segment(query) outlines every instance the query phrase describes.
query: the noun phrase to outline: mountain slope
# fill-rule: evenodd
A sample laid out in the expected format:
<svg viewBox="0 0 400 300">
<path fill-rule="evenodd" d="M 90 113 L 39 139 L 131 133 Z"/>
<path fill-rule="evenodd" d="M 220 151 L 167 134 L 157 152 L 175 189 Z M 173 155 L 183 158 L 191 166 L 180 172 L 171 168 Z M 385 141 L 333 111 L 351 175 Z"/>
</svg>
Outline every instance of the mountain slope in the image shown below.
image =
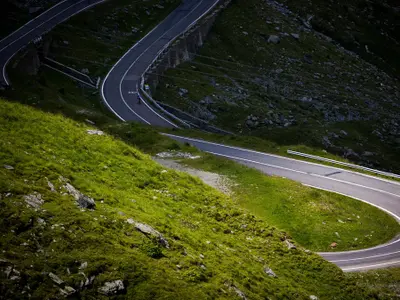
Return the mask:
<svg viewBox="0 0 400 300">
<path fill-rule="evenodd" d="M 287 249 L 283 234 L 272 226 L 254 217 L 226 196 L 188 175 L 165 169 L 134 148 L 124 143 L 85 125 L 60 116 L 50 115 L 22 105 L 0 101 L 0 155 L 1 235 L 1 299 L 54 299 L 70 293 L 73 297 L 105 299 L 110 295 L 119 299 L 178 299 L 246 299 L 279 299 L 283 298 L 308 299 L 310 295 L 326 298 L 355 299 L 372 299 L 378 295 L 375 291 L 359 287 L 336 267 L 304 249 Z"/>
</svg>

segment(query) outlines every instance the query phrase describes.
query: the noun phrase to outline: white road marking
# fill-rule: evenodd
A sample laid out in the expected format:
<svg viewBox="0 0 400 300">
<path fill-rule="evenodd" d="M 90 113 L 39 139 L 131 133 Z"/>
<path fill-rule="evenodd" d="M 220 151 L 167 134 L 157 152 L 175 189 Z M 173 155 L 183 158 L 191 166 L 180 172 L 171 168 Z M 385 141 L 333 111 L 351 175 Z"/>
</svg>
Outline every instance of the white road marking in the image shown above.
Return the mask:
<svg viewBox="0 0 400 300">
<path fill-rule="evenodd" d="M 358 260 L 366 259 L 371 258 L 375 258 L 387 256 L 394 254 L 400 253 L 400 251 L 396 251 L 394 252 L 388 253 L 376 255 L 366 257 L 362 257 L 350 259 L 336 260 L 330 260 L 330 262 L 335 263 L 340 262 L 344 262 Z M 336 253 L 334 252 L 333 252 L 331 253 Z"/>
<path fill-rule="evenodd" d="M 22 48 L 26 46 L 27 45 L 23 45 L 9 57 L 6 62 L 3 66 L 2 74 L 6 84 L 9 85 L 11 85 L 10 84 L 7 79 L 6 72 L 6 67 L 9 62 Z M 59 24 L 70 18 L 75 15 L 85 10 L 103 2 L 107 0 L 101 0 L 97 2 L 83 8 L 69 16 L 68 16 L 58 23 Z M 56 23 L 52 28 L 57 25 Z M 70 5 L 69 9 L 71 7 Z M 36 26 L 35 30 L 37 28 Z M 118 116 L 117 113 L 116 115 Z"/>
<path fill-rule="evenodd" d="M 129 54 L 136 46 L 155 30 L 163 23 L 168 16 L 150 31 L 142 38 L 129 49 L 113 66 L 107 74 L 102 83 L 101 89 L 101 93 L 103 101 L 105 102 L 108 107 L 120 120 L 125 121 L 127 121 L 121 117 L 110 105 L 107 101 L 107 100 L 104 94 L 104 89 L 105 83 L 113 70 L 122 60 L 125 56 Z"/>
<path fill-rule="evenodd" d="M 158 52 L 156 56 L 141 76 L 142 80 L 141 86 L 143 86 L 144 77 L 143 79 L 143 77 L 153 63 L 157 60 L 159 56 L 164 50 L 168 48 L 172 41 L 174 40 L 180 35 L 187 31 L 194 24 L 211 10 L 215 7 L 219 0 L 216 0 L 205 12 L 190 24 L 183 30 L 173 38 Z M 147 107 L 158 116 L 176 128 L 180 128 L 177 125 L 171 122 L 158 113 L 150 107 L 147 103 L 147 102 L 142 99 L 142 100 Z M 176 116 L 171 114 L 175 119 L 177 119 L 182 123 L 190 127 L 187 123 Z M 145 93 L 147 97 L 151 98 L 151 97 L 142 87 L 141 90 Z M 193 9 L 194 11 L 197 7 Z M 137 87 L 138 91 L 140 90 Z M 139 95 L 140 97 L 140 92 Z"/>
<path fill-rule="evenodd" d="M 377 264 L 361 266 L 357 267 L 343 268 L 341 269 L 346 272 L 347 271 L 359 270 L 364 269 L 368 269 L 385 266 L 391 266 L 400 265 L 400 261 L 393 261 L 395 262 L 390 262 Z"/>
<path fill-rule="evenodd" d="M 135 63 L 146 53 L 148 49 L 149 49 L 157 42 L 161 39 L 170 31 L 191 14 L 197 7 L 201 5 L 204 0 L 201 0 L 187 15 L 176 23 L 169 29 L 164 33 L 157 39 L 146 48 L 132 63 L 125 72 L 120 81 L 119 86 L 120 95 L 124 103 L 128 108 L 132 112 L 146 123 L 150 125 L 152 124 L 150 122 L 146 120 L 133 110 L 126 102 L 123 96 L 122 89 L 122 84 L 127 74 Z M 170 124 L 172 122 L 166 121 Z M 146 106 L 149 107 L 147 104 L 146 102 Z M 141 100 L 144 102 L 142 98 Z"/>
<path fill-rule="evenodd" d="M 8 35 L 2 39 L 1 38 L 0 43 L 2 42 L 19 31 L 26 26 L 46 13 L 47 13 L 58 6 L 67 1 L 69 0 L 64 0 L 60 2 L 46 10 L 36 17 L 32 19 L 17 29 L 13 32 Z"/>
<path fill-rule="evenodd" d="M 315 174 L 313 173 L 296 170 L 288 168 L 270 164 L 260 162 L 235 156 L 226 155 L 213 152 L 209 151 L 204 151 L 218 156 L 222 156 L 233 159 L 246 161 L 249 162 L 266 166 L 285 170 L 297 173 L 304 174 L 320 178 L 323 178 L 329 180 L 346 184 L 364 188 L 367 189 L 383 193 L 396 197 L 400 197 L 400 195 L 395 194 L 382 190 L 373 188 L 355 183 L 353 183 L 329 177 L 325 177 L 324 175 Z"/>
<path fill-rule="evenodd" d="M 80 4 L 82 2 L 86 0 L 80 0 L 80 1 L 66 8 L 52 17 L 45 21 L 40 24 L 23 35 L 16 39 L 11 42 L 1 49 L 0 48 L 0 52 L 1 52 L 8 47 L 24 37 L 39 27 L 47 23 L 51 20 L 53 19 L 64 12 L 65 11 L 76 5 Z"/>
<path fill-rule="evenodd" d="M 233 146 L 226 145 L 199 139 L 186 137 L 184 136 L 179 136 L 171 134 L 165 133 L 160 133 L 167 136 L 169 136 L 189 140 L 202 143 L 207 144 L 215 145 L 227 148 L 232 149 L 238 150 L 246 152 L 254 153 L 266 156 L 274 157 L 291 161 L 317 166 L 340 171 L 350 173 L 352 174 L 370 178 L 381 181 L 396 185 L 400 185 L 400 182 L 390 180 L 383 178 L 357 172 L 336 167 L 305 161 L 291 158 L 274 154 L 259 152 L 261 151 L 252 150 L 244 148 Z"/>
</svg>

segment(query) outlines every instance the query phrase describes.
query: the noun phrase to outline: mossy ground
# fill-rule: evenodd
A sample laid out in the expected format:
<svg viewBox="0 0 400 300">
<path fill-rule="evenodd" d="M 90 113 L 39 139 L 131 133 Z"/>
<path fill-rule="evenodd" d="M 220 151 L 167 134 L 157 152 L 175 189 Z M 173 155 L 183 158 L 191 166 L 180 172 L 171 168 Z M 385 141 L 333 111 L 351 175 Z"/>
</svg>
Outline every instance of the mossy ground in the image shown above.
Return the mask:
<svg viewBox="0 0 400 300">
<path fill-rule="evenodd" d="M 354 250 L 381 244 L 394 237 L 400 232 L 400 225 L 392 217 L 381 211 L 356 200 L 339 195 L 304 187 L 301 184 L 273 176 L 268 176 L 256 170 L 238 164 L 229 160 L 205 154 L 202 159 L 190 160 L 185 160 L 185 164 L 224 175 L 236 183 L 231 187 L 234 192 L 233 197 L 240 205 L 248 209 L 255 215 L 274 224 L 284 231 L 302 246 L 314 251 Z M 330 246 L 332 242 L 337 242 L 337 246 L 334 250 Z"/>
<path fill-rule="evenodd" d="M 93 285 L 80 290 L 79 297 L 102 299 L 96 290 L 106 281 L 122 279 L 127 289 L 125 294 L 116 298 L 155 299 L 232 299 L 237 294 L 229 287 L 234 285 L 243 291 L 249 299 L 272 298 L 306 299 L 313 294 L 322 298 L 359 299 L 374 298 L 379 291 L 364 287 L 357 287 L 355 280 L 348 279 L 339 269 L 316 255 L 306 253 L 300 248 L 289 251 L 282 240 L 284 234 L 242 207 L 235 201 L 185 174 L 165 170 L 139 151 L 110 136 L 87 135 L 88 126 L 59 116 L 49 115 L 25 106 L 0 101 L 1 165 L 14 166 L 13 170 L 1 168 L 1 257 L 22 273 L 19 280 L 2 280 L 2 291 L 6 298 L 56 298 L 60 296 L 59 289 L 46 274 L 52 271 L 73 288 L 79 289 L 79 282 L 84 279 L 78 268 L 83 261 L 88 263 L 84 276 L 96 276 Z M 95 199 L 97 205 L 94 211 L 78 209 L 72 197 L 64 194 L 59 179 L 62 175 L 83 193 Z M 151 225 L 163 234 L 170 243 L 170 249 L 165 249 L 136 230 L 127 222 L 128 218 Z M 33 210 L 25 204 L 23 196 L 39 192 L 44 200 L 43 206 Z M 268 277 L 263 271 L 265 264 L 273 269 L 279 278 Z M 47 184 L 47 179 L 55 185 L 56 192 L 51 192 Z"/>
</svg>

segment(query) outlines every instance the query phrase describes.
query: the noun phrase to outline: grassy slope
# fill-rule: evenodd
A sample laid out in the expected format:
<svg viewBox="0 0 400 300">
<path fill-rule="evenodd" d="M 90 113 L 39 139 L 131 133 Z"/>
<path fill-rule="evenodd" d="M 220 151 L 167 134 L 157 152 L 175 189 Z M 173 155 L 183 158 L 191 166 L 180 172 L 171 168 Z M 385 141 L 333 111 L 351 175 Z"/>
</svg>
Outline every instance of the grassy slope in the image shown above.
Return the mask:
<svg viewBox="0 0 400 300">
<path fill-rule="evenodd" d="M 378 290 L 356 287 L 356 281 L 349 279 L 337 268 L 313 254 L 307 254 L 302 249 L 288 251 L 281 239 L 283 234 L 242 208 L 234 201 L 187 175 L 172 171 L 162 172 L 163 168 L 135 149 L 109 136 L 93 136 L 86 133 L 88 126 L 59 116 L 52 116 L 24 106 L 0 101 L 0 115 L 1 165 L 12 165 L 14 170 L 1 169 L 1 256 L 21 272 L 21 279 L 14 281 L 2 279 L 1 289 L 6 298 L 25 299 L 27 292 L 35 299 L 58 297 L 60 291 L 47 276 L 47 272 L 55 273 L 73 287 L 77 289 L 84 275 L 78 274 L 78 266 L 86 260 L 88 267 L 82 271 L 88 276 L 97 276 L 92 286 L 81 291 L 81 297 L 102 299 L 95 289 L 108 280 L 123 279 L 127 289 L 126 295 L 118 298 L 154 299 L 224 299 L 236 296 L 229 287 L 232 283 L 245 292 L 249 299 L 276 298 L 307 299 L 312 293 L 322 298 L 365 299 L 377 296 Z M 72 198 L 62 193 L 58 176 L 63 176 L 82 192 L 94 198 L 97 204 L 93 211 L 79 209 Z M 125 221 L 129 218 L 149 224 L 161 232 L 170 242 L 170 250 L 161 248 L 156 242 L 148 239 Z M 33 192 L 41 193 L 45 202 L 39 210 L 33 210 L 26 206 L 22 197 Z M 279 277 L 274 279 L 263 274 L 264 265 L 270 266 Z M 57 192 L 51 192 L 47 184 L 46 176 L 56 187 Z M 46 224 L 39 224 L 38 218 L 44 219 Z"/>
<path fill-rule="evenodd" d="M 398 297 L 395 299 L 400 299 L 400 268 L 390 268 L 383 270 L 377 270 L 365 272 L 352 273 L 348 273 L 347 276 L 348 278 L 352 278 L 357 280 L 359 286 L 367 287 L 372 287 L 377 288 L 380 290 L 379 294 L 383 296 L 384 295 L 393 295 L 393 298 Z"/>
<path fill-rule="evenodd" d="M 285 231 L 304 247 L 314 251 L 333 251 L 329 246 L 333 242 L 337 242 L 338 246 L 335 250 L 341 251 L 359 249 L 387 242 L 387 235 L 394 237 L 400 230 L 400 225 L 390 216 L 383 212 L 366 205 L 359 201 L 347 197 L 307 188 L 298 183 L 277 177 L 268 177 L 256 170 L 245 167 L 226 159 L 222 159 L 211 155 L 206 155 L 202 159 L 185 161 L 188 165 L 225 175 L 236 183 L 232 188 L 234 192 L 234 199 L 242 206 L 248 209 L 257 216 L 274 224 Z"/>
<path fill-rule="evenodd" d="M 281 145 L 292 145 L 303 144 L 313 148 L 326 149 L 334 154 L 344 154 L 347 147 L 358 153 L 361 157 L 348 157 L 354 161 L 380 168 L 397 171 L 399 138 L 394 129 L 381 129 L 398 118 L 398 105 L 386 99 L 396 99 L 396 92 L 382 89 L 378 82 L 399 88 L 398 82 L 389 79 L 383 72 L 377 71 L 370 65 L 340 50 L 333 44 L 310 33 L 302 31 L 300 24 L 291 17 L 285 17 L 263 1 L 253 0 L 251 1 L 235 1 L 220 16 L 200 53 L 195 59 L 167 72 L 155 92 L 155 98 L 192 112 L 195 105 L 209 96 L 214 103 L 200 106 L 218 117 L 210 122 L 218 126 L 246 135 L 258 136 Z M 265 38 L 272 34 L 280 34 L 280 32 L 300 34 L 299 42 L 291 36 L 283 37 L 278 45 L 267 43 Z M 246 120 L 249 115 L 256 116 L 260 124 L 266 119 L 275 121 L 274 125 L 261 125 L 256 128 L 249 128 L 246 124 Z M 341 114 L 347 120 L 341 121 L 329 121 L 322 111 L 328 111 L 330 115 Z M 373 132 L 376 128 L 378 131 L 387 130 L 385 140 L 380 140 Z M 334 146 L 326 148 L 323 142 L 324 135 L 328 137 Z M 179 87 L 189 90 L 187 96 L 182 97 L 178 95 Z M 299 101 L 303 97 L 314 97 L 314 104 Z M 287 128 L 284 122 L 275 122 L 281 115 L 289 121 Z M 304 61 L 305 54 L 312 56 L 313 63 L 309 64 Z M 346 117 L 350 111 L 358 115 L 351 121 Z M 374 152 L 371 156 L 363 156 L 364 151 Z M 341 130 L 347 131 L 347 136 L 340 135 Z M 330 134 L 338 136 L 331 139 Z M 348 90 L 354 88 L 354 94 Z M 370 101 L 375 107 L 369 106 Z"/>
</svg>

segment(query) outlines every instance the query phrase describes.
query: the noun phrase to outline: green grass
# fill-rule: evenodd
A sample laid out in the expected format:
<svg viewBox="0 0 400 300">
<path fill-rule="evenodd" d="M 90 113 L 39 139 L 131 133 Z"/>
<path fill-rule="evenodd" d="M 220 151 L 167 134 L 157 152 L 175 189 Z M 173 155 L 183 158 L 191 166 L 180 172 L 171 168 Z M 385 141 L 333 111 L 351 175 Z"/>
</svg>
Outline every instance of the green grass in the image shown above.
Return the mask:
<svg viewBox="0 0 400 300">
<path fill-rule="evenodd" d="M 361 249 L 381 244 L 395 237 L 400 231 L 400 225 L 389 215 L 360 201 L 339 195 L 304 187 L 301 184 L 274 176 L 266 176 L 258 170 L 243 166 L 229 160 L 205 154 L 201 159 L 193 160 L 185 160 L 185 164 L 210 171 L 225 175 L 235 183 L 232 187 L 234 194 L 233 198 L 242 206 L 258 217 L 274 224 L 296 240 L 300 245 L 314 251 L 339 251 Z M 334 241 L 339 245 L 334 249 L 329 247 Z"/>
<path fill-rule="evenodd" d="M 379 295 L 383 297 L 387 297 L 389 296 L 395 299 L 399 299 L 400 295 L 400 268 L 389 268 L 382 270 L 374 270 L 366 272 L 348 273 L 346 277 L 357 280 L 357 285 L 361 287 L 368 287 L 377 288 L 380 290 Z"/>
<path fill-rule="evenodd" d="M 83 261 L 89 264 L 82 272 L 87 276 L 96 276 L 93 285 L 79 291 L 79 297 L 90 299 L 107 299 L 96 291 L 106 281 L 121 279 L 126 287 L 126 294 L 116 297 L 120 299 L 211 299 L 233 299 L 236 294 L 228 287 L 234 285 L 244 292 L 249 299 L 308 299 L 309 295 L 316 295 L 322 299 L 376 299 L 379 289 L 358 286 L 355 280 L 347 278 L 338 268 L 313 254 L 307 254 L 301 248 L 289 251 L 282 240 L 284 234 L 231 199 L 185 174 L 164 169 L 134 148 L 111 136 L 93 136 L 86 133 L 89 126 L 60 116 L 47 114 L 23 105 L 0 101 L 0 165 L 12 165 L 14 170 L 0 168 L 1 219 L 1 269 L 11 263 L 20 273 L 20 279 L 6 280 L 1 271 L 1 289 L 5 298 L 24 299 L 28 290 L 33 299 L 54 298 L 59 296 L 59 289 L 47 276 L 48 271 L 55 273 L 70 286 L 78 289 L 83 276 L 77 270 Z M 95 199 L 96 207 L 94 211 L 78 209 L 72 197 L 63 193 L 59 179 L 61 175 L 83 193 Z M 170 249 L 166 249 L 137 231 L 126 222 L 128 218 L 151 225 L 163 234 L 170 244 Z M 43 206 L 35 210 L 24 204 L 23 196 L 39 192 L 44 200 Z M 279 277 L 273 279 L 262 272 L 267 264 Z M 56 192 L 51 192 L 47 184 L 47 179 L 55 185 Z M 39 218 L 44 220 L 46 224 L 39 224 Z"/>
</svg>

